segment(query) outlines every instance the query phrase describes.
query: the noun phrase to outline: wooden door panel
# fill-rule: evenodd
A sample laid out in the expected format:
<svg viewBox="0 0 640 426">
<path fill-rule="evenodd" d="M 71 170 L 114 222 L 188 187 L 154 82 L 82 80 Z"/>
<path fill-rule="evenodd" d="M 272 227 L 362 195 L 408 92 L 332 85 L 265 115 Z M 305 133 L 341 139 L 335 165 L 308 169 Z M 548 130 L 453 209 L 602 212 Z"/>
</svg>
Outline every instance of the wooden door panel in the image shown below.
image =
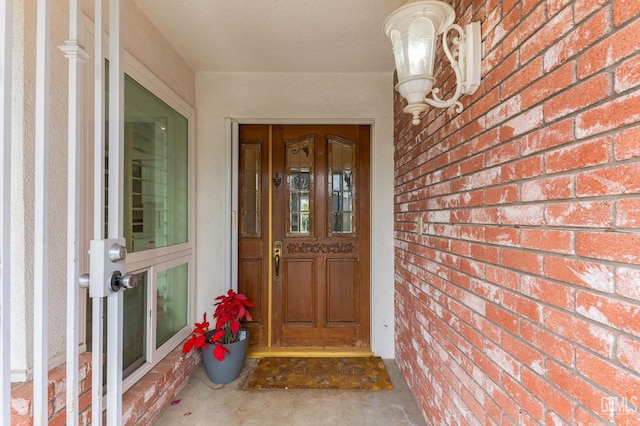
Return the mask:
<svg viewBox="0 0 640 426">
<path fill-rule="evenodd" d="M 369 346 L 369 344 L 364 342 L 359 342 L 359 334 L 357 329 L 353 327 L 347 328 L 300 326 L 287 330 L 286 339 L 276 347 L 318 347 L 321 342 L 323 347 L 358 347 Z"/>
<path fill-rule="evenodd" d="M 243 258 L 239 260 L 238 275 L 239 282 L 242 283 L 242 287 L 241 292 L 245 294 L 251 301 L 258 301 L 262 300 L 264 274 L 263 273 L 263 262 L 261 257 L 252 259 L 248 258 Z M 257 303 L 250 311 L 253 318 L 252 325 L 259 327 L 263 327 L 262 319 L 267 317 L 263 314 L 263 307 L 261 303 Z"/>
<path fill-rule="evenodd" d="M 248 297 L 256 306 L 251 309 L 252 321 L 244 323 L 250 334 L 250 344 L 260 346 L 268 346 L 269 318 L 268 290 L 270 257 L 269 224 L 265 213 L 269 210 L 268 195 L 270 181 L 268 177 L 270 141 L 268 126 L 259 125 L 240 126 L 239 139 L 239 174 L 238 197 L 239 201 L 238 224 L 238 289 Z"/>
<path fill-rule="evenodd" d="M 285 305 L 284 326 L 296 324 L 316 325 L 316 308 L 315 310 L 317 296 L 316 291 L 314 267 L 314 261 L 307 259 L 294 259 L 285 262 L 286 273 L 283 281 Z"/>
<path fill-rule="evenodd" d="M 356 275 L 356 268 L 357 264 L 355 259 L 327 259 L 327 310 L 326 319 L 327 325 L 339 325 L 345 323 L 355 324 L 358 320 L 357 289 L 359 286 Z"/>
</svg>

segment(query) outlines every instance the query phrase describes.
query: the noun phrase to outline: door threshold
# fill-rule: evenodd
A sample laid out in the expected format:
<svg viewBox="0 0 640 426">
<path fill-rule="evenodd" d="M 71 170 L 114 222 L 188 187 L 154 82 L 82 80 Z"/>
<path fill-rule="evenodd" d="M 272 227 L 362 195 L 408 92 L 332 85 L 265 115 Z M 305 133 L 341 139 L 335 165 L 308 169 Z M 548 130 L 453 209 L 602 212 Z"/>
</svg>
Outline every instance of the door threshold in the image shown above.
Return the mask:
<svg viewBox="0 0 640 426">
<path fill-rule="evenodd" d="M 361 357 L 374 355 L 370 348 L 362 347 L 273 347 L 257 347 L 253 346 L 248 349 L 247 358 L 280 357 Z"/>
</svg>

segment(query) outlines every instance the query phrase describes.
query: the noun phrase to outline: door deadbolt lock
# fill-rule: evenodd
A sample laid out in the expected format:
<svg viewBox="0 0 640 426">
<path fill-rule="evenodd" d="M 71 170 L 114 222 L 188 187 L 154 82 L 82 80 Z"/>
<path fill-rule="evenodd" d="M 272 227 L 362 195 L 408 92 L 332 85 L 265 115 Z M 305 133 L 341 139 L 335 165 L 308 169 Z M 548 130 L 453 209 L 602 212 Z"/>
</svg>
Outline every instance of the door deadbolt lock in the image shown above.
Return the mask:
<svg viewBox="0 0 640 426">
<path fill-rule="evenodd" d="M 79 276 L 79 284 L 80 288 L 82 288 L 89 289 L 90 285 L 90 274 L 83 274 Z"/>
<path fill-rule="evenodd" d="M 127 255 L 127 250 L 125 246 L 118 244 L 113 244 L 108 250 L 108 257 L 111 262 L 117 262 L 125 259 Z"/>
<path fill-rule="evenodd" d="M 126 245 L 126 240 L 123 238 L 111 238 L 100 240 L 92 240 L 90 244 L 90 249 L 89 292 L 90 297 L 106 297 L 113 292 L 112 280 L 117 271 L 125 271 L 125 264 L 124 260 L 127 254 Z M 121 285 L 115 285 L 116 288 L 121 288 Z"/>
</svg>

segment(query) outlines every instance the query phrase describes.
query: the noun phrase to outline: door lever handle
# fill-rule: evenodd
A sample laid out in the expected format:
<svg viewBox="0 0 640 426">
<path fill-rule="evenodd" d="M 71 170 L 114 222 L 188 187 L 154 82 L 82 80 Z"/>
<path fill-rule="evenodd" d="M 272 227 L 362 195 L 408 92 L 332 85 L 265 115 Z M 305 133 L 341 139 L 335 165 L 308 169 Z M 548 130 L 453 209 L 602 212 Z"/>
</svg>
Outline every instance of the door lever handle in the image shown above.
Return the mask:
<svg viewBox="0 0 640 426">
<path fill-rule="evenodd" d="M 275 264 L 275 280 L 279 282 L 280 276 L 280 261 L 282 253 L 282 245 L 281 241 L 275 241 L 273 245 L 273 253 Z"/>
</svg>

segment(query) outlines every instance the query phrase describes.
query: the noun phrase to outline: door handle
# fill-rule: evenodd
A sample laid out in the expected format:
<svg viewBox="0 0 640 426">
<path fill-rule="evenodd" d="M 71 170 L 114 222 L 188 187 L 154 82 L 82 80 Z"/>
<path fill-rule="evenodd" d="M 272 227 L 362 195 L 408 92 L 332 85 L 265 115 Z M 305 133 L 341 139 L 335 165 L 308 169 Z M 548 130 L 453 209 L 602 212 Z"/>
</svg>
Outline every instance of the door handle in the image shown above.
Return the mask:
<svg viewBox="0 0 640 426">
<path fill-rule="evenodd" d="M 136 274 L 128 274 L 122 275 L 120 271 L 115 271 L 111 276 L 110 287 L 113 292 L 117 292 L 122 289 L 132 289 L 136 287 L 138 275 Z"/>
<path fill-rule="evenodd" d="M 282 242 L 280 241 L 274 241 L 273 246 L 273 255 L 275 263 L 275 279 L 277 282 L 280 278 L 280 274 L 279 272 L 280 266 L 280 261 L 282 253 Z"/>
</svg>

